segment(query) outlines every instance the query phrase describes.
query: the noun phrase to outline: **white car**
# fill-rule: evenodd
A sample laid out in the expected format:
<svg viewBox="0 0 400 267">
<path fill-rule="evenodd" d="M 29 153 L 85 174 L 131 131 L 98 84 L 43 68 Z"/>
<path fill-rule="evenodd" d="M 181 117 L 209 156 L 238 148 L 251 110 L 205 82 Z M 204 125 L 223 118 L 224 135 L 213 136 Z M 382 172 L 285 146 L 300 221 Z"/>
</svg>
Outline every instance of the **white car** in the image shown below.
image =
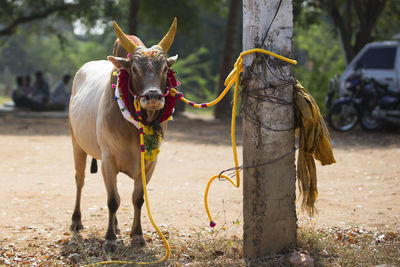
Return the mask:
<svg viewBox="0 0 400 267">
<path fill-rule="evenodd" d="M 362 76 L 365 78 L 373 78 L 381 84 L 387 84 L 389 90 L 396 92 L 400 92 L 400 34 L 395 34 L 392 41 L 373 42 L 366 45 L 363 48 L 353 59 L 339 78 L 339 98 L 347 95 L 345 87 L 345 81 L 354 70 L 354 67 L 359 63 L 362 68 Z"/>
</svg>

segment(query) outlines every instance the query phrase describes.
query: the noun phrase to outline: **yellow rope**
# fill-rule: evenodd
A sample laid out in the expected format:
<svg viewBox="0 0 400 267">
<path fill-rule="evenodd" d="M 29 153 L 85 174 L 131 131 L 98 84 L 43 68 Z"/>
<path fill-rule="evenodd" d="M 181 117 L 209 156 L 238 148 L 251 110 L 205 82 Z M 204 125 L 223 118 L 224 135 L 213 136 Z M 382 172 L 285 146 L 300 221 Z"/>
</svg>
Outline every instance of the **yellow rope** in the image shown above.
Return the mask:
<svg viewBox="0 0 400 267">
<path fill-rule="evenodd" d="M 231 184 L 237 188 L 240 186 L 239 166 L 238 162 L 235 132 L 235 128 L 238 90 L 239 86 L 239 76 L 243 69 L 243 57 L 248 54 L 257 52 L 267 54 L 292 64 L 297 64 L 296 60 L 289 59 L 269 51 L 262 49 L 251 49 L 241 53 L 234 65 L 234 68 L 226 79 L 224 84 L 226 87 L 222 93 L 213 101 L 205 104 L 197 104 L 190 101 L 183 97 L 180 99 L 184 102 L 196 108 L 210 107 L 218 103 L 226 94 L 235 82 L 233 101 L 231 124 L 231 140 L 232 144 L 234 161 L 236 169 L 236 181 L 225 175 L 216 175 L 211 178 L 207 184 L 204 197 L 205 207 L 208 216 L 210 220 L 210 224 L 213 228 L 215 226 L 208 205 L 208 194 L 210 186 L 215 179 L 220 177 L 228 180 Z M 154 264 L 159 263 L 167 259 L 170 254 L 170 247 L 168 242 L 154 221 L 151 214 L 147 192 L 147 188 L 145 172 L 145 166 L 144 151 L 141 151 L 141 168 L 144 197 L 149 218 L 154 228 L 162 239 L 166 249 L 166 253 L 162 259 L 152 262 L 139 262 L 117 261 L 105 261 L 87 265 L 88 266 L 94 266 L 108 264 L 130 264 L 134 263 L 139 264 Z M 136 111 L 140 112 L 141 109 L 139 101 L 135 101 L 134 103 Z M 144 146 L 143 134 L 140 134 L 140 142 L 141 146 Z M 172 88 L 171 93 L 173 96 L 179 93 L 176 89 Z M 143 129 L 143 124 L 139 121 L 139 128 Z"/>
<path fill-rule="evenodd" d="M 220 177 L 225 179 L 229 181 L 234 187 L 238 188 L 240 185 L 239 164 L 238 163 L 236 142 L 235 133 L 235 128 L 237 105 L 237 101 L 239 82 L 239 76 L 243 69 L 243 57 L 248 54 L 257 52 L 267 54 L 292 64 L 297 64 L 297 61 L 284 57 L 263 49 L 251 49 L 241 53 L 238 58 L 234 65 L 234 68 L 231 72 L 226 79 L 224 84 L 226 87 L 219 97 L 215 100 L 207 104 L 207 106 L 215 104 L 219 102 L 235 82 L 232 111 L 231 124 L 231 140 L 232 144 L 234 161 L 236 170 L 236 181 L 225 175 L 216 175 L 211 178 L 207 184 L 204 197 L 205 208 L 210 222 L 210 226 L 213 227 L 216 225 L 211 215 L 208 205 L 208 195 L 209 189 L 212 183 L 215 179 Z M 187 103 L 187 99 L 181 98 L 186 103 Z M 199 107 L 199 105 L 192 105 L 195 107 Z"/>
<path fill-rule="evenodd" d="M 82 266 L 83 267 L 89 267 L 102 265 L 113 264 L 131 264 L 134 262 L 124 261 L 101 261 L 103 262 L 98 262 Z"/>
<path fill-rule="evenodd" d="M 162 239 L 164 243 L 166 250 L 165 254 L 163 258 L 156 261 L 150 262 L 137 262 L 137 264 L 154 264 L 159 263 L 165 260 L 169 257 L 170 253 L 170 248 L 169 244 L 167 240 L 163 234 L 154 221 L 154 220 L 151 213 L 147 191 L 147 186 L 145 172 L 145 157 L 144 153 L 145 153 L 142 149 L 141 152 L 141 172 L 143 189 L 144 193 L 144 197 L 149 218 L 154 228 Z M 141 110 L 140 102 L 137 99 L 134 103 L 136 111 L 140 112 Z M 144 146 L 144 142 L 143 131 L 140 135 L 140 142 L 141 146 Z M 139 124 L 139 128 L 143 130 L 143 125 L 140 121 Z"/>
</svg>

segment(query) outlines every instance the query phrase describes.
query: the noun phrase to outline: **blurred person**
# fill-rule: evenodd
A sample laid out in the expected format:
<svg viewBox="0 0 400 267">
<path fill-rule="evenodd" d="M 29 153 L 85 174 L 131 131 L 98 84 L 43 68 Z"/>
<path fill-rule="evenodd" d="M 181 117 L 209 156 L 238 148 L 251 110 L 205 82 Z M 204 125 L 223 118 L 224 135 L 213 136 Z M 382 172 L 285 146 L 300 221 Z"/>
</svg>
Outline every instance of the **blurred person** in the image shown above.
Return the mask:
<svg viewBox="0 0 400 267">
<path fill-rule="evenodd" d="M 32 104 L 32 102 L 31 100 L 26 93 L 24 89 L 24 80 L 22 76 L 17 76 L 16 79 L 16 89 L 15 87 L 12 91 L 12 99 L 15 104 L 16 107 L 24 107 L 31 108 Z"/>
<path fill-rule="evenodd" d="M 24 83 L 23 88 L 26 96 L 30 97 L 32 94 L 33 90 L 33 86 L 31 84 L 31 79 L 30 75 L 28 75 L 24 77 Z"/>
<path fill-rule="evenodd" d="M 36 80 L 33 86 L 33 90 L 31 99 L 32 99 L 33 104 L 32 109 L 35 110 L 43 110 L 47 109 L 47 107 L 49 100 L 49 96 L 50 92 L 48 83 L 44 80 L 42 72 L 38 71 L 35 74 Z"/>
<path fill-rule="evenodd" d="M 58 82 L 55 88 L 51 94 L 50 93 L 50 98 L 49 109 L 56 110 L 64 110 L 68 107 L 70 96 L 70 94 L 67 89 L 68 84 L 71 78 L 70 74 L 65 74 L 60 82 Z"/>
</svg>

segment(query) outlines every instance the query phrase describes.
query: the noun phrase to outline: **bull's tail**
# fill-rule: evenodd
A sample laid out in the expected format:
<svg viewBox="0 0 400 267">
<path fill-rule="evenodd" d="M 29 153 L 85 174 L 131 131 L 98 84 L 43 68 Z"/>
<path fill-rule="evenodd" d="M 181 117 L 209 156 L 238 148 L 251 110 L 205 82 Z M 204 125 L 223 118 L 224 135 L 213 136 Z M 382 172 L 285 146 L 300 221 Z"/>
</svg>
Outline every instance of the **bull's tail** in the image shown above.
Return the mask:
<svg viewBox="0 0 400 267">
<path fill-rule="evenodd" d="M 92 160 L 90 168 L 90 173 L 97 173 L 98 168 L 97 164 L 97 160 L 94 158 L 92 158 Z"/>
</svg>

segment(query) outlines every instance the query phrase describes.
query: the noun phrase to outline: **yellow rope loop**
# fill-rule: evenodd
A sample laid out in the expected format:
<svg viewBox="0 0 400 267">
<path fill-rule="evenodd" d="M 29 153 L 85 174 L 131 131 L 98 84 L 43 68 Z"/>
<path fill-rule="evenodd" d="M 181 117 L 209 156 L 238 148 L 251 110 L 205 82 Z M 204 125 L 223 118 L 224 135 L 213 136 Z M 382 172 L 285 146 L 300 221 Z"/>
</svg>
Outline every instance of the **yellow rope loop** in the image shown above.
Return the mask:
<svg viewBox="0 0 400 267">
<path fill-rule="evenodd" d="M 229 90 L 233 83 L 235 83 L 234 94 L 231 123 L 231 138 L 234 160 L 236 171 L 236 181 L 225 175 L 216 175 L 211 178 L 208 183 L 205 192 L 204 199 L 206 212 L 208 217 L 210 221 L 210 226 L 213 227 L 216 225 L 212 218 L 211 213 L 208 206 L 208 194 L 211 184 L 216 178 L 220 177 L 225 179 L 229 181 L 234 187 L 238 188 L 240 185 L 240 180 L 239 167 L 237 153 L 236 140 L 235 133 L 236 115 L 237 105 L 237 101 L 239 82 L 240 66 L 238 69 L 238 64 L 235 63 L 235 68 L 228 77 L 225 82 L 229 85 L 223 90 L 225 91 Z"/>
<path fill-rule="evenodd" d="M 236 142 L 235 133 L 235 127 L 237 106 L 237 102 L 239 82 L 240 73 L 243 72 L 243 57 L 251 53 L 255 53 L 257 52 L 267 54 L 292 64 L 297 64 L 297 61 L 281 56 L 269 51 L 262 49 L 251 49 L 241 53 L 235 63 L 234 68 L 227 77 L 224 83 L 226 87 L 219 97 L 215 100 L 209 103 L 214 104 L 218 103 L 232 86 L 235 82 L 232 111 L 231 126 L 231 139 L 232 145 L 236 176 L 236 181 L 225 175 L 217 175 L 212 177 L 207 184 L 205 191 L 204 200 L 206 212 L 208 217 L 210 221 L 210 226 L 215 227 L 216 223 L 214 222 L 209 209 L 208 202 L 208 195 L 210 187 L 212 183 L 215 179 L 220 177 L 225 179 L 229 181 L 234 187 L 238 188 L 240 185 L 240 181 L 239 166 L 238 162 Z"/>
</svg>

